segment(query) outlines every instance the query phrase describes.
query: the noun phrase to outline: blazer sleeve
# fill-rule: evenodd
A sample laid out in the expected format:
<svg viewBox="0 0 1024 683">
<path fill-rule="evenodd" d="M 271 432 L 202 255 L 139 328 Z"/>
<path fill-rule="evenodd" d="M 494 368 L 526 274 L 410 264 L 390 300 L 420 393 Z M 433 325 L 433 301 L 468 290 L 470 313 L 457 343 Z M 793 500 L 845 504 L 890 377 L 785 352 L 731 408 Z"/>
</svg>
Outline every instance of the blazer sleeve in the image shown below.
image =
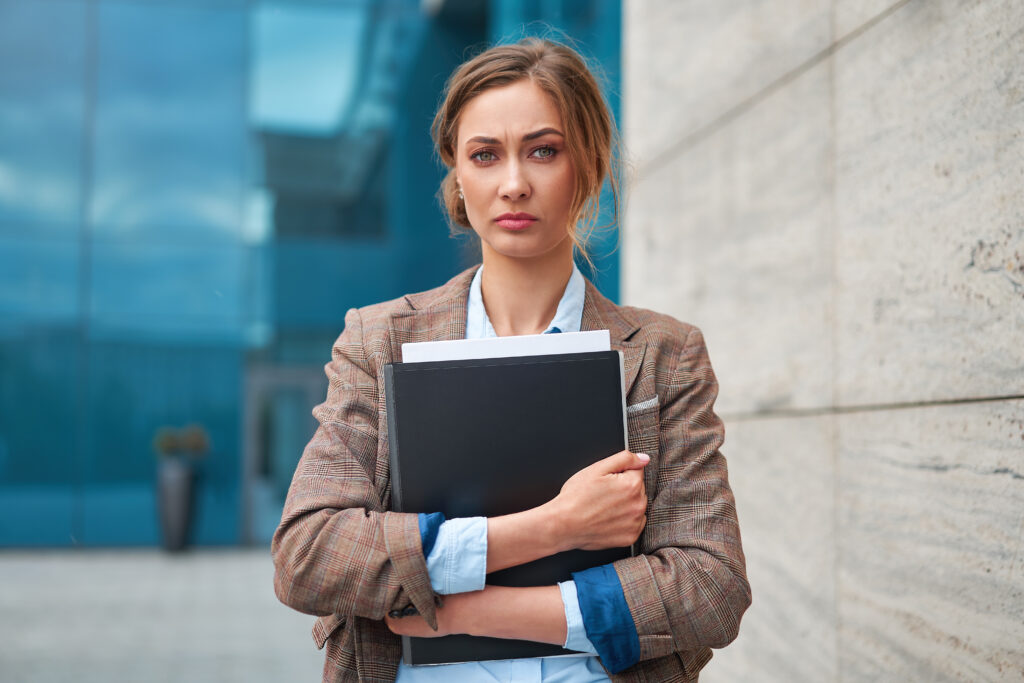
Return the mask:
<svg viewBox="0 0 1024 683">
<path fill-rule="evenodd" d="M 639 639 L 641 661 L 697 648 L 725 646 L 737 637 L 741 618 L 751 601 L 733 495 L 728 482 L 726 463 L 719 450 L 724 440 L 724 425 L 712 410 L 718 388 L 701 332 L 695 328 L 683 329 L 681 349 L 676 341 L 664 367 L 655 369 L 659 395 L 659 458 L 656 490 L 648 511 L 648 522 L 640 541 L 641 554 L 614 563 Z"/>
<path fill-rule="evenodd" d="M 332 348 L 332 360 L 324 367 L 329 383 L 326 400 L 312 410 L 320 425 L 303 452 L 287 495 L 280 524 L 270 544 L 275 568 L 274 591 L 283 603 L 306 614 L 356 616 L 380 620 L 390 611 L 412 604 L 435 630 L 435 599 L 423 555 L 418 514 L 389 512 L 375 485 L 376 476 L 387 476 L 387 470 L 377 471 L 379 390 L 376 372 L 364 346 L 362 318 L 355 308 L 346 314 L 345 327 Z"/>
</svg>

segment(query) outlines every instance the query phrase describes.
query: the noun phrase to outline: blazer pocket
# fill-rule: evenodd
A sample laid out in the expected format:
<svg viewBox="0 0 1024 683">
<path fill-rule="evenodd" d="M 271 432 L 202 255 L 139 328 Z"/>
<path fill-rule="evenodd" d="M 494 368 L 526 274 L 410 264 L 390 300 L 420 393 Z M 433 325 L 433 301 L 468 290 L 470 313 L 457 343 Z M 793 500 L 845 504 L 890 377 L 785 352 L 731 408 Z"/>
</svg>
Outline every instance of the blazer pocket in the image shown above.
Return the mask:
<svg viewBox="0 0 1024 683">
<path fill-rule="evenodd" d="M 658 398 L 655 396 L 626 406 L 627 418 L 628 444 L 632 452 L 646 453 L 654 459 L 658 454 L 659 444 L 658 434 L 659 430 L 659 407 Z"/>
<path fill-rule="evenodd" d="M 658 407 L 658 400 L 657 395 L 648 399 L 627 406 L 627 416 L 639 414 Z"/>
</svg>

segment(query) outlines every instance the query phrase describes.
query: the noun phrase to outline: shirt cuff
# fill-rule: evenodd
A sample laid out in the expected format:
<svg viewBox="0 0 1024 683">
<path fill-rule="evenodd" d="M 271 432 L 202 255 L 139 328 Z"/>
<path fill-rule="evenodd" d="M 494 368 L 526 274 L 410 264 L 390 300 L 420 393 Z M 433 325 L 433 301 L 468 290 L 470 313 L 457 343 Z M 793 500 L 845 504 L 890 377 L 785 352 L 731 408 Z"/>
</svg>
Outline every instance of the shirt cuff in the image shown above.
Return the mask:
<svg viewBox="0 0 1024 683">
<path fill-rule="evenodd" d="M 444 523 L 445 517 L 443 513 L 437 512 L 435 513 L 419 513 L 418 518 L 418 524 L 421 537 L 421 541 L 422 551 L 425 558 L 429 555 L 433 548 L 437 537 L 440 526 Z"/>
<path fill-rule="evenodd" d="M 424 536 L 424 552 L 431 585 L 437 594 L 450 594 L 483 590 L 486 579 L 487 543 L 487 521 L 485 517 L 459 518 L 445 521 L 442 515 L 436 529 L 435 537 L 429 550 Z M 423 530 L 423 516 L 421 513 L 421 535 Z"/>
<path fill-rule="evenodd" d="M 567 581 L 558 583 L 567 625 L 567 637 L 564 645 L 565 649 L 593 654 L 597 654 L 597 651 L 586 635 L 576 587 L 574 581 Z"/>
<path fill-rule="evenodd" d="M 625 598 L 620 580 L 612 565 L 608 564 L 571 574 L 577 590 L 579 604 L 587 637 L 596 649 L 604 666 L 612 673 L 619 673 L 639 661 L 640 647 L 637 631 Z"/>
</svg>

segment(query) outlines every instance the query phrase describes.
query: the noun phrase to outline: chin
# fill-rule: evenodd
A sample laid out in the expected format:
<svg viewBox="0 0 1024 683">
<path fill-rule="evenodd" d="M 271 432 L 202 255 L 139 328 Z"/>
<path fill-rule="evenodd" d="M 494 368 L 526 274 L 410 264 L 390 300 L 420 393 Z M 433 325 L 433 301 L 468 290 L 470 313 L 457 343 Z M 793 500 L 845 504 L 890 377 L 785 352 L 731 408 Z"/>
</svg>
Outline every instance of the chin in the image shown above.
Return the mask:
<svg viewBox="0 0 1024 683">
<path fill-rule="evenodd" d="M 523 259 L 529 259 L 541 257 L 549 254 L 553 251 L 557 250 L 559 244 L 539 244 L 525 240 L 518 241 L 511 243 L 506 240 L 496 240 L 488 243 L 490 250 L 508 258 Z"/>
<path fill-rule="evenodd" d="M 539 235 L 502 233 L 489 235 L 489 239 L 483 241 L 488 249 L 507 258 L 528 259 L 549 255 L 553 251 L 560 250 L 568 239 L 568 235 L 559 240 L 553 240 L 547 235 L 545 240 Z"/>
</svg>

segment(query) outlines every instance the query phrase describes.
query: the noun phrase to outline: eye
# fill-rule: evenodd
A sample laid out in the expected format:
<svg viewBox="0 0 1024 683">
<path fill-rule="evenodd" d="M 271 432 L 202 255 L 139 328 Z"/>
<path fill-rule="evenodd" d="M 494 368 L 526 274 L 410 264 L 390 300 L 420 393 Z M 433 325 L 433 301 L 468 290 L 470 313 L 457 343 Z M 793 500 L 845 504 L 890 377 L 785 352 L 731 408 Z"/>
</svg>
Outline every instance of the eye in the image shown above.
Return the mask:
<svg viewBox="0 0 1024 683">
<path fill-rule="evenodd" d="M 554 147 L 547 145 L 536 148 L 531 154 L 537 158 L 546 159 L 553 157 L 557 152 Z"/>
<path fill-rule="evenodd" d="M 496 158 L 493 152 L 489 150 L 480 150 L 470 155 L 470 158 L 485 163 L 490 162 L 495 160 Z"/>
</svg>

